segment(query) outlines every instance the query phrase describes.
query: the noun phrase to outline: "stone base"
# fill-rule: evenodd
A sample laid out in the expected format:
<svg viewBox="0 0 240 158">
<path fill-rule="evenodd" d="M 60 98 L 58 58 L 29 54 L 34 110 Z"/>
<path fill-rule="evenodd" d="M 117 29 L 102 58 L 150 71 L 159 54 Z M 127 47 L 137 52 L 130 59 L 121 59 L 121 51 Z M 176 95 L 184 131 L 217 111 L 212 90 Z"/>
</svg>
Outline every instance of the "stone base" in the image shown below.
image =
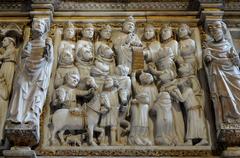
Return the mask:
<svg viewBox="0 0 240 158">
<path fill-rule="evenodd" d="M 223 123 L 221 126 L 221 129 L 218 129 L 217 132 L 217 137 L 218 141 L 217 139 L 219 145 L 226 146 L 238 146 L 240 143 L 240 127 L 239 123 L 228 123 L 230 124 L 226 123 L 227 124 Z"/>
<path fill-rule="evenodd" d="M 221 157 L 226 158 L 239 158 L 240 156 L 240 147 L 228 147 L 227 149 L 223 151 Z"/>
<path fill-rule="evenodd" d="M 5 129 L 5 136 L 6 136 L 10 143 L 16 146 L 33 146 L 37 144 L 38 144 L 39 140 L 38 131 L 36 130 L 38 130 L 36 126 L 29 124 L 19 124 L 7 123 Z"/>
<path fill-rule="evenodd" d="M 3 153 L 4 158 L 37 158 L 35 151 L 31 150 L 31 148 L 27 147 L 13 147 L 9 150 L 4 150 Z"/>
</svg>

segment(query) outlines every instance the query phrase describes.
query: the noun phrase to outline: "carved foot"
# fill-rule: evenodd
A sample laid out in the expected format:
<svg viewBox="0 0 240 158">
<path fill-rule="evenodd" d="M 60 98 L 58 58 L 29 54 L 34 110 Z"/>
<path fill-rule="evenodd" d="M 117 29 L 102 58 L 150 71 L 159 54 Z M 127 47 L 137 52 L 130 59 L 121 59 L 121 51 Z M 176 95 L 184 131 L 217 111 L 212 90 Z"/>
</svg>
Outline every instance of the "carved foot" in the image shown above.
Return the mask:
<svg viewBox="0 0 240 158">
<path fill-rule="evenodd" d="M 92 141 L 88 144 L 90 144 L 90 146 L 99 146 L 93 141 Z"/>
<path fill-rule="evenodd" d="M 192 140 L 186 140 L 188 141 L 183 144 L 185 146 L 192 146 Z"/>
<path fill-rule="evenodd" d="M 196 146 L 201 146 L 208 145 L 208 141 L 206 139 L 202 139 L 199 143 L 196 144 Z"/>
</svg>

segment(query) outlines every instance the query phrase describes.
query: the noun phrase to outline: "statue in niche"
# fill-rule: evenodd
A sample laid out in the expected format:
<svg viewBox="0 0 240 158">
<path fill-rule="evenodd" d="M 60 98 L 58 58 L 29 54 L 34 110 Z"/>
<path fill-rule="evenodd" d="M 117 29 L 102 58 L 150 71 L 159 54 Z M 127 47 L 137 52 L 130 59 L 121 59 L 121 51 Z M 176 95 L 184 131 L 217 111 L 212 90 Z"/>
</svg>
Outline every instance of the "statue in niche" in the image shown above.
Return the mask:
<svg viewBox="0 0 240 158">
<path fill-rule="evenodd" d="M 66 129 L 71 130 L 87 130 L 88 137 L 88 141 L 89 145 L 97 145 L 97 144 L 94 140 L 93 134 L 95 130 L 101 134 L 98 136 L 98 140 L 101 141 L 104 135 L 104 129 L 98 127 L 99 120 L 101 114 L 104 114 L 109 111 L 110 107 L 109 100 L 108 101 L 109 98 L 99 93 L 97 85 L 93 77 L 86 77 L 86 87 L 88 87 L 88 93 L 89 91 L 93 93 L 93 97 L 84 105 L 86 109 L 83 113 L 79 113 L 78 111 L 74 110 L 70 114 L 70 109 L 66 108 L 59 109 L 53 113 L 51 121 L 50 133 L 51 137 L 50 140 L 50 144 L 53 145 L 55 141 L 56 133 L 58 137 L 59 137 L 61 145 L 67 144 L 67 138 L 65 142 L 64 133 Z M 76 94 L 74 91 L 74 96 Z M 87 128 L 84 126 L 87 125 Z M 75 105 L 74 101 L 73 104 Z M 94 91 L 91 90 L 94 89 Z M 75 84 L 74 87 L 76 86 Z M 75 91 L 76 89 L 73 90 Z"/>
<path fill-rule="evenodd" d="M 111 144 L 112 145 L 116 145 L 117 143 L 118 137 L 117 139 L 118 126 L 119 108 L 119 103 L 118 88 L 115 86 L 117 86 L 113 79 L 114 78 L 108 77 L 104 79 L 106 80 L 105 81 L 103 87 L 103 89 L 101 95 L 102 95 L 108 98 L 110 109 L 108 113 L 102 115 L 100 124 L 100 128 L 101 127 L 107 128 L 105 127 L 110 127 L 110 132 L 108 136 L 105 136 L 105 140 L 103 140 L 103 143 Z"/>
<path fill-rule="evenodd" d="M 156 36 L 156 31 L 154 26 L 150 24 L 147 24 L 144 28 L 144 33 L 142 39 L 143 48 L 143 52 L 145 57 L 146 62 L 155 62 L 155 61 L 158 57 L 159 56 L 158 52 L 159 53 L 161 48 L 160 43 L 157 39 Z"/>
<path fill-rule="evenodd" d="M 173 71 L 171 69 L 167 69 L 163 71 L 162 71 L 158 78 L 159 78 L 161 84 L 160 87 L 159 91 L 162 92 L 167 92 L 169 93 L 171 97 L 172 107 L 173 118 L 174 126 L 177 138 L 176 144 L 183 144 L 184 142 L 184 136 L 185 134 L 183 116 L 182 111 L 179 104 L 179 97 L 181 97 L 181 93 L 178 87 L 178 82 Z"/>
<path fill-rule="evenodd" d="M 133 145 L 152 145 L 152 143 L 149 137 L 149 125 L 148 121 L 149 117 L 149 104 L 150 100 L 149 93 L 142 91 L 142 92 L 136 95 L 135 99 L 132 100 L 131 109 L 131 126 L 130 133 L 128 139 L 128 144 Z"/>
<path fill-rule="evenodd" d="M 1 109 L 0 124 L 0 144 L 2 145 L 4 137 L 3 131 L 5 123 L 7 111 L 8 105 L 9 93 L 5 78 L 4 79 L 4 75 L 0 72 L 0 90 L 1 88 L 0 95 L 0 106 L 1 104 L 0 109 Z"/>
<path fill-rule="evenodd" d="M 156 101 L 154 104 L 154 105 L 151 110 L 152 110 L 156 112 L 156 117 L 155 128 L 154 132 L 156 133 L 155 136 L 155 144 L 158 145 L 176 145 L 177 143 L 177 138 L 175 130 L 173 117 L 172 110 L 172 100 L 170 95 L 169 92 L 167 92 L 163 91 L 159 93 Z"/>
<path fill-rule="evenodd" d="M 185 63 L 190 63 L 192 66 L 194 70 L 194 74 L 196 74 L 198 68 L 197 59 L 195 55 L 196 47 L 195 41 L 190 37 L 191 35 L 191 31 L 188 25 L 182 23 L 178 29 L 178 35 L 180 40 L 179 43 L 179 54 L 183 59 Z"/>
<path fill-rule="evenodd" d="M 123 24 L 122 31 L 122 32 L 116 40 L 116 41 L 114 44 L 114 48 L 116 52 L 117 65 L 126 65 L 129 69 L 129 73 L 133 72 L 132 71 L 132 60 L 133 54 L 136 49 L 142 48 L 142 44 L 141 41 L 135 32 L 135 21 L 133 17 L 132 16 L 128 17 Z"/>
<path fill-rule="evenodd" d="M 70 72 L 78 73 L 79 74 L 78 68 L 74 65 L 74 61 L 73 50 L 71 47 L 65 47 L 62 51 L 60 55 L 58 63 L 58 67 L 56 71 L 55 81 L 54 83 L 54 87 L 57 88 L 62 85 L 63 85 L 64 81 L 64 79 L 67 73 Z"/>
<path fill-rule="evenodd" d="M 17 53 L 17 42 L 20 38 L 21 34 L 18 30 L 7 30 L 4 34 L 5 37 L 3 38 L 2 45 L 2 49 L 0 55 L 0 87 L 1 92 L 0 97 L 0 109 L 1 113 L 0 118 L 0 144 L 4 143 L 2 142 L 4 138 L 3 132 L 8 109 L 9 97 L 11 93 L 12 89 L 12 85 L 13 79 L 15 72 L 16 61 Z"/>
<path fill-rule="evenodd" d="M 35 128 L 37 133 L 37 137 L 39 140 L 39 126 L 40 116 L 46 97 L 49 82 L 52 69 L 53 59 L 53 49 L 52 40 L 46 36 L 48 31 L 48 27 L 47 22 L 43 19 L 34 19 L 32 23 L 32 40 L 28 42 L 25 48 L 22 53 L 25 58 L 25 61 L 22 72 L 17 77 L 9 107 L 9 114 L 8 119 L 11 123 L 22 124 L 27 124 L 31 125 L 33 129 Z"/>
<path fill-rule="evenodd" d="M 165 47 L 171 48 L 171 51 L 167 51 L 169 52 L 169 55 L 173 61 L 176 61 L 178 56 L 179 56 L 178 47 L 178 43 L 177 41 L 173 39 L 173 32 L 171 27 L 167 25 L 163 25 L 163 26 L 160 31 L 161 43 L 162 48 L 167 48 Z"/>
<path fill-rule="evenodd" d="M 208 25 L 208 29 L 209 33 L 213 40 L 208 42 L 206 48 L 204 52 L 204 59 L 208 69 L 209 77 L 210 82 L 209 83 L 211 94 L 212 99 L 218 115 L 221 114 L 224 122 L 228 122 L 232 120 L 239 119 L 240 115 L 240 95 L 239 91 L 240 87 L 239 60 L 239 56 L 233 47 L 233 46 L 226 38 L 225 40 L 225 36 L 227 29 L 226 25 L 221 21 L 214 21 Z"/>
<path fill-rule="evenodd" d="M 100 45 L 104 44 L 110 46 L 108 47 L 113 48 L 113 44 L 111 40 L 112 34 L 112 27 L 109 25 L 104 25 L 101 29 L 99 35 L 100 36 L 95 44 L 95 51 L 97 51 Z"/>
<path fill-rule="evenodd" d="M 58 50 L 58 55 L 61 56 L 61 55 L 65 50 L 66 48 L 71 50 L 68 51 L 72 51 L 70 52 L 75 53 L 75 44 L 76 46 L 75 40 L 75 36 L 76 34 L 74 25 L 70 22 L 68 22 L 64 25 L 63 32 L 63 39 L 60 43 Z"/>
<path fill-rule="evenodd" d="M 132 83 L 133 91 L 135 96 L 143 92 L 148 94 L 149 100 L 149 104 L 148 102 L 149 108 L 152 108 L 153 105 L 156 100 L 158 94 L 158 90 L 155 84 L 154 85 L 154 80 L 152 75 L 150 73 L 146 73 L 141 71 L 137 71 L 132 73 Z M 155 140 L 154 139 L 153 132 L 153 123 L 151 118 L 149 116 L 148 120 L 149 128 L 149 136 L 151 141 Z"/>
<path fill-rule="evenodd" d="M 195 96 L 192 88 L 191 87 L 191 82 L 188 81 L 190 80 L 182 80 L 179 84 L 180 92 L 181 90 L 181 95 L 177 95 L 181 98 L 178 99 L 182 101 L 187 114 L 187 124 L 185 140 L 186 140 L 185 145 L 193 145 L 193 140 L 196 139 L 201 139 L 201 141 L 194 145 L 206 145 L 208 144 L 207 137 L 207 133 L 205 121 L 205 117 L 202 105 L 198 101 Z"/>
</svg>

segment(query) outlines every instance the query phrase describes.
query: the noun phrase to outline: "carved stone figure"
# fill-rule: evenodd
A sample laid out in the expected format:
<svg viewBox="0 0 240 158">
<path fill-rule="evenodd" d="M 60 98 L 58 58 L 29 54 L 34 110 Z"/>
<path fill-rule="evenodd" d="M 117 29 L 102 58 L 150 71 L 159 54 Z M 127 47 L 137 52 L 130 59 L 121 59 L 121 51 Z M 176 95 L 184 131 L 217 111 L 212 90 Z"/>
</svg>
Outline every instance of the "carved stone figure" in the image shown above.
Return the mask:
<svg viewBox="0 0 240 158">
<path fill-rule="evenodd" d="M 190 38 L 191 34 L 191 31 L 188 25 L 182 23 L 178 29 L 178 34 L 180 39 L 179 44 L 179 53 L 182 58 L 183 58 L 184 62 L 192 64 L 192 66 L 196 75 L 197 72 L 198 66 L 197 60 L 195 54 L 196 49 L 196 45 L 194 40 Z"/>
<path fill-rule="evenodd" d="M 32 25 L 32 40 L 28 42 L 27 46 L 25 48 L 25 52 L 21 52 L 26 56 L 24 65 L 23 70 L 17 77 L 12 96 L 10 104 L 8 120 L 13 123 L 19 124 L 28 124 L 32 125 L 36 127 L 38 132 L 39 128 L 40 115 L 45 101 L 52 68 L 53 60 L 53 49 L 52 42 L 50 38 L 46 38 L 45 35 L 48 30 L 47 22 L 43 19 L 34 19 Z M 31 45 L 31 47 L 28 46 Z"/>
<path fill-rule="evenodd" d="M 136 95 L 136 99 L 132 100 L 131 111 L 131 127 L 129 136 L 128 140 L 128 144 L 133 145 L 152 145 L 152 142 L 150 141 L 149 134 L 149 126 L 148 122 L 149 117 L 148 112 L 149 114 L 149 101 L 150 103 L 149 93 L 143 92 Z"/>
<path fill-rule="evenodd" d="M 7 112 L 8 105 L 9 93 L 7 85 L 3 74 L 0 71 L 0 90 L 1 88 L 0 95 L 0 106 L 1 104 L 0 108 L 1 112 L 0 121 L 0 142 L 1 142 L 0 144 L 2 144 L 2 140 L 4 139 L 3 131 L 5 123 Z"/>
<path fill-rule="evenodd" d="M 15 30 L 9 30 L 5 32 L 5 37 L 3 38 L 2 45 L 3 48 L 0 54 L 0 79 L 1 84 L 0 82 L 1 89 L 0 87 L 1 92 L 0 103 L 0 109 L 1 113 L 0 118 L 0 144 L 1 144 L 4 137 L 3 132 L 7 114 L 9 99 L 12 89 L 13 78 L 15 73 L 16 60 L 17 54 L 17 50 L 16 46 L 17 46 L 16 40 L 18 39 L 17 35 L 21 34 Z"/>
<path fill-rule="evenodd" d="M 103 76 L 112 75 L 114 73 L 116 64 L 115 63 L 114 53 L 112 49 L 107 45 L 105 44 L 101 44 L 96 51 L 95 62 L 95 68 L 94 66 L 91 70 L 91 76 L 95 76 L 93 77 L 99 76 Z"/>
<path fill-rule="evenodd" d="M 111 48 L 113 48 L 113 44 L 111 40 L 112 33 L 112 29 L 110 25 L 104 25 L 101 29 L 99 34 L 100 36 L 98 40 L 95 44 L 95 50 L 96 52 L 101 44 L 105 44 L 109 46 Z"/>
<path fill-rule="evenodd" d="M 167 51 L 169 52 L 169 55 L 173 61 L 177 60 L 178 55 L 179 57 L 178 48 L 178 43 L 177 41 L 173 39 L 173 32 L 171 27 L 167 25 L 163 25 L 163 26 L 160 31 L 161 42 L 161 46 L 164 48 L 169 47 L 167 48 L 171 48 L 171 51 Z"/>
<path fill-rule="evenodd" d="M 110 109 L 108 113 L 102 115 L 102 116 L 100 124 L 101 127 L 110 127 L 110 134 L 107 138 L 111 138 L 107 140 L 104 141 L 112 145 L 116 145 L 117 141 L 117 133 L 119 110 L 119 102 L 118 89 L 115 84 L 113 79 L 111 77 L 107 77 L 105 80 L 102 93 L 100 94 L 108 98 L 110 107 Z M 107 139 L 106 137 L 104 138 Z"/>
<path fill-rule="evenodd" d="M 79 73 L 73 72 L 68 72 L 65 77 L 65 84 L 61 86 L 57 89 L 57 91 L 61 92 L 56 95 L 57 98 L 63 102 L 60 102 L 59 100 L 60 105 L 62 103 L 63 105 L 64 106 L 60 108 L 65 108 L 70 109 L 70 112 L 73 111 L 73 112 L 77 110 L 77 111 L 81 111 L 79 106 L 77 104 L 76 97 L 79 96 L 84 96 L 89 94 L 92 93 L 93 89 L 85 90 L 81 90 L 77 89 L 77 85 L 79 84 L 80 78 Z M 64 98 L 63 100 L 63 96 L 64 94 Z"/>
<path fill-rule="evenodd" d="M 64 81 L 64 79 L 67 73 L 72 72 L 80 74 L 79 73 L 78 69 L 74 64 L 74 60 L 73 53 L 71 47 L 69 48 L 70 47 L 65 47 L 63 51 L 61 53 L 58 64 L 58 67 L 56 71 L 55 82 L 54 81 L 55 88 L 57 88 L 62 85 L 63 85 Z"/>
<path fill-rule="evenodd" d="M 71 50 L 68 51 L 71 51 L 73 54 L 75 51 L 75 46 L 76 44 L 74 40 L 75 40 L 75 34 L 76 34 L 74 25 L 70 22 L 68 22 L 64 25 L 63 32 L 63 38 L 64 38 L 60 43 L 58 50 L 58 54 L 60 58 L 61 55 L 63 51 L 64 52 L 66 48 Z"/>
<path fill-rule="evenodd" d="M 159 78 L 161 82 L 160 92 L 167 92 L 170 94 L 172 103 L 172 110 L 174 122 L 174 125 L 177 137 L 177 144 L 183 144 L 184 142 L 184 138 L 185 132 L 184 127 L 183 114 L 179 104 L 179 99 L 177 98 L 181 97 L 181 93 L 178 87 L 178 83 L 174 73 L 172 70 L 168 69 L 169 70 L 165 70 L 160 74 Z"/>
<path fill-rule="evenodd" d="M 130 123 L 126 118 L 129 114 L 130 101 L 132 93 L 132 90 L 131 79 L 128 75 L 129 69 L 127 66 L 122 65 L 118 65 L 116 68 L 116 76 L 114 76 L 114 80 L 115 79 L 118 81 L 119 85 L 118 89 L 120 90 L 118 91 L 119 97 L 119 101 L 120 105 L 119 112 L 119 120 L 121 131 L 117 134 L 120 135 L 120 134 L 124 136 L 129 132 L 130 128 Z M 121 143 L 125 143 L 126 145 L 126 140 L 123 138 L 119 136 L 118 137 L 122 138 L 120 141 Z"/>
<path fill-rule="evenodd" d="M 141 41 L 135 32 L 135 21 L 133 17 L 132 16 L 128 17 L 123 24 L 122 31 L 122 35 L 121 33 L 114 44 L 114 47 L 116 52 L 117 60 L 117 65 L 126 65 L 129 69 L 129 73 L 133 72 L 132 71 L 132 57 L 134 52 L 134 48 L 138 49 L 136 48 L 142 47 L 142 45 Z"/>
<path fill-rule="evenodd" d="M 104 97 L 100 97 L 100 95 L 97 89 L 97 86 L 93 77 L 86 77 L 87 81 L 86 83 L 89 88 L 94 88 L 95 90 L 93 96 L 93 97 L 86 105 L 86 107 L 85 116 L 84 113 L 71 113 L 69 109 L 60 109 L 54 112 L 51 119 L 51 123 L 53 127 L 50 130 L 51 133 L 50 144 L 54 144 L 56 135 L 58 132 L 58 136 L 60 139 L 60 143 L 63 144 L 65 143 L 64 138 L 64 133 L 66 129 L 71 130 L 76 130 L 85 129 L 85 125 L 87 124 L 87 130 L 89 139 L 88 142 L 91 145 L 97 145 L 95 141 L 93 139 L 93 135 L 94 131 L 96 131 L 100 132 L 99 138 L 101 141 L 101 139 L 104 135 L 104 130 L 101 128 L 97 127 L 99 121 L 100 115 L 101 113 L 102 115 L 101 106 L 102 105 L 108 109 L 110 108 L 106 101 L 108 98 Z"/>
<path fill-rule="evenodd" d="M 156 133 L 155 138 L 155 144 L 158 145 L 176 145 L 177 143 L 177 137 L 175 131 L 173 116 L 172 111 L 172 103 L 170 93 L 162 91 L 164 92 L 160 92 L 154 105 L 152 108 L 156 113 L 155 132 Z"/>
<path fill-rule="evenodd" d="M 180 82 L 179 86 L 182 94 L 180 95 L 181 99 L 181 102 L 183 102 L 185 109 L 187 113 L 187 128 L 186 135 L 185 137 L 186 141 L 185 145 L 193 145 L 192 142 L 195 139 L 200 139 L 202 140 L 195 145 L 206 145 L 208 144 L 207 137 L 207 132 L 205 122 L 205 117 L 204 113 L 203 108 L 199 102 L 197 100 L 191 87 L 191 82 L 188 81 L 190 80 L 186 80 L 181 83 Z"/>
<path fill-rule="evenodd" d="M 158 57 L 159 56 L 158 54 L 161 48 L 160 43 L 157 39 L 156 36 L 156 32 L 155 27 L 150 24 L 147 24 L 144 28 L 144 33 L 142 39 L 143 47 L 143 51 L 145 58 L 146 61 L 149 62 L 155 62 L 155 61 Z"/>
<path fill-rule="evenodd" d="M 240 87 L 239 61 L 239 57 L 237 53 L 234 49 L 231 43 L 225 38 L 225 34 L 227 30 L 226 25 L 221 21 L 214 21 L 208 25 L 208 29 L 209 33 L 213 40 L 208 43 L 204 53 L 204 58 L 207 65 L 209 75 L 210 83 L 209 83 L 211 94 L 212 99 L 217 110 L 217 115 L 222 115 L 224 123 L 232 119 L 238 119 L 240 116 L 240 95 L 239 91 Z"/>
<path fill-rule="evenodd" d="M 151 108 L 156 100 L 158 93 L 158 91 L 156 85 L 154 83 L 153 76 L 149 73 L 147 73 L 138 71 L 135 73 L 134 71 L 132 74 L 132 83 L 133 91 L 135 96 L 143 92 L 148 94 L 149 100 L 149 104 L 148 102 L 149 108 Z M 153 141 L 154 137 L 153 136 L 153 123 L 150 117 L 148 117 L 149 131 L 150 140 Z"/>
</svg>

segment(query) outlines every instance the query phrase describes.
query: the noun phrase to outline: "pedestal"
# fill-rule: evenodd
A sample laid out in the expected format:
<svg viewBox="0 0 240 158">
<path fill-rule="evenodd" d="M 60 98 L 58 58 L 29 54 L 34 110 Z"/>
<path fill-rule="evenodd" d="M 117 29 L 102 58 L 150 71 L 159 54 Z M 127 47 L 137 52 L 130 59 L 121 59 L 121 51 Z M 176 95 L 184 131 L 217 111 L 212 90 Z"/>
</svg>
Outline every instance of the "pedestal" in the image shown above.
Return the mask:
<svg viewBox="0 0 240 158">
<path fill-rule="evenodd" d="M 239 158 L 240 156 L 240 147 L 228 147 L 227 149 L 223 151 L 221 157 L 226 158 Z"/>
<path fill-rule="evenodd" d="M 3 153 L 4 158 L 37 158 L 35 151 L 31 150 L 31 148 L 29 147 L 13 147 L 9 150 L 4 150 Z"/>
</svg>

